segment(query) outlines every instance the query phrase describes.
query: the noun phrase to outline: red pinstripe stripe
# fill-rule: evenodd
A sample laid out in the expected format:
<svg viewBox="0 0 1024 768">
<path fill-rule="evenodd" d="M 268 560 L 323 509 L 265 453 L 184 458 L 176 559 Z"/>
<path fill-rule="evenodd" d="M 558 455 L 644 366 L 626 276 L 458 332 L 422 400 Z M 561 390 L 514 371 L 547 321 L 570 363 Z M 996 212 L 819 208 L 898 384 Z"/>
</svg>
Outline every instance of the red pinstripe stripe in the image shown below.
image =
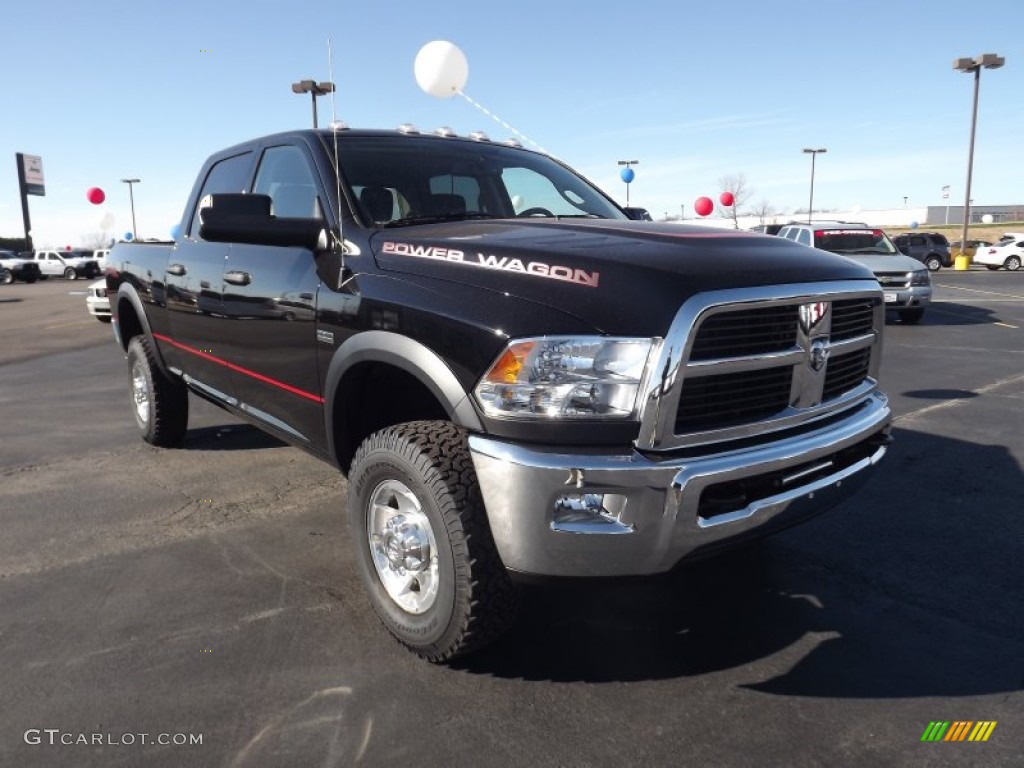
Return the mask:
<svg viewBox="0 0 1024 768">
<path fill-rule="evenodd" d="M 324 404 L 324 398 L 300 389 L 262 374 L 234 364 L 210 354 L 178 342 L 171 338 L 161 334 L 154 333 L 153 337 L 199 357 L 224 366 L 231 370 L 247 375 L 258 380 L 320 404 Z"/>
</svg>

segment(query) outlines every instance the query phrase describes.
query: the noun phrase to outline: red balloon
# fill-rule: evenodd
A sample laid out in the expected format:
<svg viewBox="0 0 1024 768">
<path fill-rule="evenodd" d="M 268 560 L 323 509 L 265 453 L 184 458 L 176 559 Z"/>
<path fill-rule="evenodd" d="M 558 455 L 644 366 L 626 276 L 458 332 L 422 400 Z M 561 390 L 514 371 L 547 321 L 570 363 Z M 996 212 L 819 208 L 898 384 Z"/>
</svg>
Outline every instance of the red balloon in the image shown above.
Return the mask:
<svg viewBox="0 0 1024 768">
<path fill-rule="evenodd" d="M 709 197 L 703 196 L 696 199 L 694 206 L 696 213 L 701 216 L 706 216 L 712 213 L 714 206 L 713 202 Z"/>
<path fill-rule="evenodd" d="M 72 250 L 72 246 L 70 245 L 66 245 L 65 248 L 66 251 L 68 251 Z"/>
<path fill-rule="evenodd" d="M 102 204 L 105 200 L 105 194 L 103 190 L 97 187 L 87 189 L 86 196 L 89 202 L 95 205 Z"/>
<path fill-rule="evenodd" d="M 726 207 L 731 207 L 734 203 L 735 200 L 733 192 L 725 191 L 721 193 L 719 200 L 721 204 Z"/>
</svg>

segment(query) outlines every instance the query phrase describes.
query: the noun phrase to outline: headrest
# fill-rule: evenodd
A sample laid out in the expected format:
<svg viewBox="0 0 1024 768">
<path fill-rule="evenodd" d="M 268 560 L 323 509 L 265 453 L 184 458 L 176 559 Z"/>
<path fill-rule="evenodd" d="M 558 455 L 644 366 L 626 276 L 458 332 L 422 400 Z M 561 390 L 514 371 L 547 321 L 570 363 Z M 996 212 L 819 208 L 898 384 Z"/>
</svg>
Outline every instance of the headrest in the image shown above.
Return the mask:
<svg viewBox="0 0 1024 768">
<path fill-rule="evenodd" d="M 364 187 L 360 193 L 359 200 L 365 214 L 370 221 L 377 222 L 386 222 L 392 219 L 394 207 L 394 198 L 391 190 L 383 187 Z"/>
</svg>

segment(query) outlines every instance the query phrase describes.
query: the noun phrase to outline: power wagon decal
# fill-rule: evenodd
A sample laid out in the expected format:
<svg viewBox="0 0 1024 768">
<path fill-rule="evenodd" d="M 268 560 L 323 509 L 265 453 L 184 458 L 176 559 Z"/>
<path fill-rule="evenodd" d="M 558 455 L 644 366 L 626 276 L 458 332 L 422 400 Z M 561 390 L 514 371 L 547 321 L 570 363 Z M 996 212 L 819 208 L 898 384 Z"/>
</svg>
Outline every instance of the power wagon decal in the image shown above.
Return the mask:
<svg viewBox="0 0 1024 768">
<path fill-rule="evenodd" d="M 562 281 L 595 288 L 599 286 L 599 272 L 591 272 L 581 269 L 535 261 L 524 262 L 520 259 L 481 253 L 467 253 L 461 250 L 448 248 L 388 241 L 382 243 L 383 253 L 421 258 L 442 260 L 481 268 L 501 270 Z"/>
</svg>

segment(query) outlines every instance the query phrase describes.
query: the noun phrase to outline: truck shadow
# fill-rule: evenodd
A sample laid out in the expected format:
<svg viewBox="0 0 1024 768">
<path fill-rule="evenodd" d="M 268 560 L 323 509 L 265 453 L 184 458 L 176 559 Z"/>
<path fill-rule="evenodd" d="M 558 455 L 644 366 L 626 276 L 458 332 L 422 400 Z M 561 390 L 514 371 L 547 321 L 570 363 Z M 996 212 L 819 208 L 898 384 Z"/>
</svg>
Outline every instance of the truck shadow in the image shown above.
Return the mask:
<svg viewBox="0 0 1024 768">
<path fill-rule="evenodd" d="M 981 445 L 899 429 L 891 455 L 859 497 L 801 526 L 722 556 L 683 567 L 656 579 L 594 583 L 557 583 L 527 588 L 523 620 L 499 643 L 452 666 L 467 672 L 531 680 L 605 682 L 676 678 L 732 670 L 740 687 L 789 696 L 883 698 L 980 695 L 1024 689 L 1024 596 L 1024 560 L 1017 552 L 1024 533 L 1018 493 L 1024 484 L 1020 466 L 1003 446 Z M 965 480 L 964 465 L 974 468 Z"/>
<path fill-rule="evenodd" d="M 239 423 L 196 428 L 189 429 L 181 446 L 187 450 L 224 451 L 243 451 L 282 447 L 288 447 L 286 443 L 267 433 L 249 424 Z"/>
</svg>

